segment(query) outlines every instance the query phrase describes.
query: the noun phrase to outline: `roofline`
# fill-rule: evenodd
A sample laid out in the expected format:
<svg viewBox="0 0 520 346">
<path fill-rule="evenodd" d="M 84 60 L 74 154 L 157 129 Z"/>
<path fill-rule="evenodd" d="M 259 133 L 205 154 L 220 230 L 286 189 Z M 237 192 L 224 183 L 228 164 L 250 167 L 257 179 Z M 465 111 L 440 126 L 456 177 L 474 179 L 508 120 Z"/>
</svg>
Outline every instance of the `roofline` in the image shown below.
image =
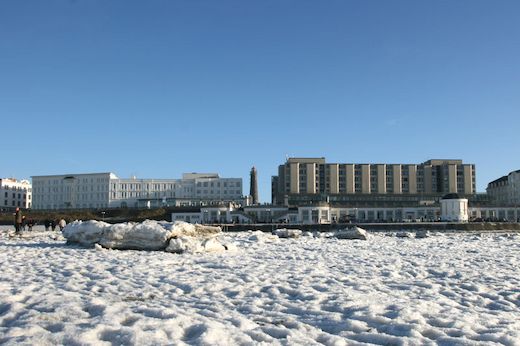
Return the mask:
<svg viewBox="0 0 520 346">
<path fill-rule="evenodd" d="M 62 174 L 44 175 L 37 175 L 31 176 L 31 178 L 48 177 L 53 177 L 70 176 L 89 175 L 95 175 L 108 174 L 108 175 L 112 174 L 117 176 L 115 173 L 111 172 L 98 172 L 94 173 L 72 173 Z"/>
</svg>

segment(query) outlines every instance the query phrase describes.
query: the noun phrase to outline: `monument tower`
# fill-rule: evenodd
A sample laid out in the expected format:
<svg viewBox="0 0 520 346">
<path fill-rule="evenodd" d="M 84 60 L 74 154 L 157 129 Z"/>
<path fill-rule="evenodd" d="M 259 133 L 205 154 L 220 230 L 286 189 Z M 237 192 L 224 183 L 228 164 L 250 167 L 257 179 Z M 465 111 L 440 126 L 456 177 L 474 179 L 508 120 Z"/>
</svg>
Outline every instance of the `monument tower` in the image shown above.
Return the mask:
<svg viewBox="0 0 520 346">
<path fill-rule="evenodd" d="M 257 173 L 256 168 L 253 166 L 250 173 L 250 195 L 252 199 L 252 204 L 257 206 L 258 202 L 258 192 Z"/>
</svg>

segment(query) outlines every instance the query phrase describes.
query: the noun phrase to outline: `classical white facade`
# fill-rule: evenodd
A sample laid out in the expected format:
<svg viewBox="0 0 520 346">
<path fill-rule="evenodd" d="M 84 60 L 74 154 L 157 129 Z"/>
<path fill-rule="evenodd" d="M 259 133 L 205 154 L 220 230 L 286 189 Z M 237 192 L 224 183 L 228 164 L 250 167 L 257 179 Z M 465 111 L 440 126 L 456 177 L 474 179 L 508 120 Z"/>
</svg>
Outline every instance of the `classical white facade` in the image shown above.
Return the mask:
<svg viewBox="0 0 520 346">
<path fill-rule="evenodd" d="M 488 194 L 491 198 L 494 203 L 501 206 L 507 205 L 512 206 L 520 206 L 520 170 L 510 172 L 507 176 L 504 176 L 489 183 L 487 189 L 486 188 Z"/>
<path fill-rule="evenodd" d="M 32 207 L 32 187 L 31 183 L 27 180 L 19 180 L 12 178 L 2 178 L 0 181 L 0 208 L 7 210 L 13 209 L 17 207 L 24 208 L 24 209 Z"/>
<path fill-rule="evenodd" d="M 509 197 L 510 203 L 511 205 L 520 206 L 520 170 L 512 172 L 508 175 L 509 185 Z"/>
<path fill-rule="evenodd" d="M 129 179 L 121 179 L 112 173 L 93 173 L 91 174 L 77 174 L 42 176 L 33 176 L 33 209 L 72 209 L 115 208 L 126 207 L 130 208 L 145 207 L 200 205 L 233 201 L 234 202 L 240 201 L 242 197 L 242 178 L 221 178 L 215 173 L 206 174 L 194 173 L 184 174 L 182 179 L 138 179 L 134 177 Z"/>
</svg>

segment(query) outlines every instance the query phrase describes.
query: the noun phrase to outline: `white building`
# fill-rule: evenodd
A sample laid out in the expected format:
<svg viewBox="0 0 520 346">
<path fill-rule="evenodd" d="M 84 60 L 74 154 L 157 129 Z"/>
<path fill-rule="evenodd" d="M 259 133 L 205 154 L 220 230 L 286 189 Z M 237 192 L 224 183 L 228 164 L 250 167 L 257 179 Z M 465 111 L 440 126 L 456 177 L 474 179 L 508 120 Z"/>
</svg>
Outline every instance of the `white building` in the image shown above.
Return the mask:
<svg viewBox="0 0 520 346">
<path fill-rule="evenodd" d="M 507 176 L 504 176 L 489 183 L 487 189 L 486 188 L 488 194 L 491 198 L 494 203 L 501 206 L 507 205 L 510 206 L 520 206 L 520 170 L 510 172 Z"/>
<path fill-rule="evenodd" d="M 193 208 L 186 210 L 179 209 L 171 214 L 172 221 L 182 221 L 202 223 L 277 223 L 300 224 L 319 224 L 352 222 L 357 223 L 386 222 L 432 222 L 441 220 L 442 207 L 436 206 L 378 208 L 364 207 L 360 208 L 342 207 L 331 207 L 325 203 L 321 205 L 290 208 L 270 205 L 238 208 L 232 205 L 215 207 Z M 446 204 L 444 220 L 451 222 L 467 222 L 469 216 L 470 220 L 520 222 L 520 208 L 506 207 L 468 207 L 465 201 L 462 206 L 459 200 L 450 200 L 458 203 L 456 207 Z"/>
<path fill-rule="evenodd" d="M 134 177 L 129 179 L 121 179 L 112 173 L 93 173 L 91 174 L 78 174 L 39 176 L 33 176 L 33 209 L 71 209 L 112 208 L 129 207 L 127 208 L 196 205 L 210 205 L 215 203 L 232 202 L 240 202 L 242 198 L 242 178 L 220 178 L 217 173 L 205 174 L 194 173 L 184 174 L 182 179 L 138 179 Z"/>
<path fill-rule="evenodd" d="M 23 180 L 19 181 L 13 178 L 2 178 L 0 181 L 0 208 L 3 210 L 9 210 L 18 207 L 26 209 L 32 207 L 32 188 L 31 183 L 27 180 Z"/>
<path fill-rule="evenodd" d="M 427 221 L 437 221 L 440 217 L 440 207 L 429 206 L 410 208 L 334 208 L 325 203 L 320 205 L 291 208 L 270 205 L 238 208 L 224 206 L 185 211 L 181 210 L 172 213 L 172 221 L 180 220 L 184 221 L 195 220 L 205 223 L 278 223 L 301 224 L 313 224 L 342 223 L 350 221 L 357 222 L 380 222 Z"/>
<path fill-rule="evenodd" d="M 469 207 L 470 219 L 474 220 L 491 221 L 499 221 L 516 222 L 520 222 L 520 207 Z"/>
<path fill-rule="evenodd" d="M 468 222 L 469 218 L 468 203 L 468 199 L 464 198 L 460 198 L 457 194 L 449 194 L 441 199 L 441 220 L 448 222 Z"/>
<path fill-rule="evenodd" d="M 510 205 L 519 206 L 520 206 L 520 170 L 516 170 L 518 171 L 511 172 L 508 176 L 509 184 L 509 197 Z"/>
</svg>

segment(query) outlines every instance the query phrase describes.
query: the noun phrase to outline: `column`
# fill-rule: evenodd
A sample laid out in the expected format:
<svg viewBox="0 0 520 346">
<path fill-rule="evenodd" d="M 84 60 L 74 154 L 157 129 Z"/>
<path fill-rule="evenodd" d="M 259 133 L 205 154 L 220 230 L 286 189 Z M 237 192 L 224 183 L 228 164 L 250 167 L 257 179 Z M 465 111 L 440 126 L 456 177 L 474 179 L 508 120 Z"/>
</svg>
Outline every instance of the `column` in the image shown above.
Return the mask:
<svg viewBox="0 0 520 346">
<path fill-rule="evenodd" d="M 386 165 L 384 164 L 378 164 L 377 167 L 377 183 L 378 191 L 376 191 L 380 194 L 386 194 L 387 191 L 386 186 Z"/>
<path fill-rule="evenodd" d="M 290 171 L 290 193 L 293 194 L 298 194 L 299 192 L 299 163 L 293 163 L 295 162 L 289 164 Z"/>
<path fill-rule="evenodd" d="M 337 164 L 331 164 L 329 165 L 330 171 L 330 193 L 333 194 L 338 194 L 339 192 L 339 165 Z"/>
<path fill-rule="evenodd" d="M 415 165 L 409 165 L 409 193 L 412 194 L 417 194 L 417 166 Z"/>
<path fill-rule="evenodd" d="M 470 165 L 464 165 L 463 173 L 464 175 L 464 194 L 473 194 L 473 183 L 472 166 Z"/>
<path fill-rule="evenodd" d="M 457 193 L 457 165 L 453 164 L 449 164 L 451 165 L 448 165 L 448 185 L 449 193 Z"/>
<path fill-rule="evenodd" d="M 368 164 L 364 164 L 362 165 L 361 166 L 361 189 L 363 194 L 368 194 L 371 192 L 370 188 L 370 165 Z"/>
<path fill-rule="evenodd" d="M 307 163 L 306 165 L 307 173 L 307 177 L 306 175 L 307 181 L 307 190 L 306 192 L 310 194 L 315 194 L 316 192 L 316 164 L 314 163 Z"/>
<path fill-rule="evenodd" d="M 351 194 L 355 193 L 355 186 L 354 169 L 354 165 L 352 164 L 347 164 L 346 167 L 346 188 L 347 194 Z"/>
<path fill-rule="evenodd" d="M 430 165 L 425 165 L 424 168 L 424 187 L 425 193 L 429 194 L 433 193 L 432 188 L 432 166 Z"/>
<path fill-rule="evenodd" d="M 393 166 L 393 177 L 394 193 L 397 194 L 402 194 L 402 170 L 401 165 L 397 164 L 396 164 L 394 165 Z"/>
</svg>

